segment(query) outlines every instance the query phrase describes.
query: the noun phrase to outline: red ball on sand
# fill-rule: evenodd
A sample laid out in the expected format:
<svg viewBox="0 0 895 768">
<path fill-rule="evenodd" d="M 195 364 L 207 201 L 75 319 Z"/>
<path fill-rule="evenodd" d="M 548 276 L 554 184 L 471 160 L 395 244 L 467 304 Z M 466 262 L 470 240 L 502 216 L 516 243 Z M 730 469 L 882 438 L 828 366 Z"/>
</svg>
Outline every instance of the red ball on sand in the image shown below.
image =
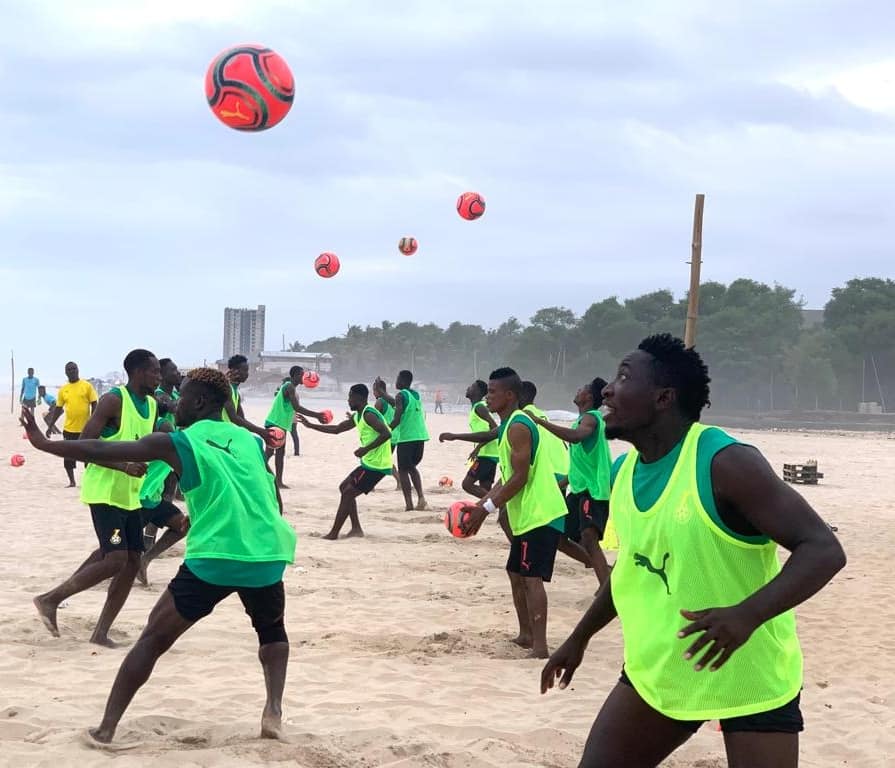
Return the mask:
<svg viewBox="0 0 895 768">
<path fill-rule="evenodd" d="M 442 476 L 439 480 L 439 487 L 444 488 L 453 488 L 453 480 L 448 476 Z"/>
<path fill-rule="evenodd" d="M 468 191 L 461 194 L 457 201 L 457 210 L 460 216 L 467 220 L 474 220 L 479 218 L 484 214 L 486 205 L 483 197 L 477 192 Z"/>
<path fill-rule="evenodd" d="M 461 519 L 468 518 L 468 513 L 463 514 L 463 507 L 468 506 L 474 506 L 474 502 L 470 501 L 458 501 L 451 505 L 449 509 L 445 512 L 444 523 L 446 528 L 455 538 L 467 538 L 470 534 L 464 533 L 460 527 Z"/>
<path fill-rule="evenodd" d="M 328 252 L 323 252 L 315 259 L 314 268 L 318 275 L 325 278 L 330 278 L 339 272 L 340 266 L 339 258 L 334 253 Z"/>
<path fill-rule="evenodd" d="M 256 132 L 271 128 L 282 120 L 291 108 L 294 96 L 294 79 L 286 61 L 272 50 L 258 44 L 243 44 L 226 49 L 217 55 L 208 68 L 205 79 L 205 92 L 208 103 L 215 116 L 226 125 L 237 130 Z"/>
<path fill-rule="evenodd" d="M 315 388 L 319 385 L 320 381 L 319 374 L 314 371 L 304 371 L 302 378 L 302 383 L 305 387 L 310 389 Z"/>
<path fill-rule="evenodd" d="M 321 412 L 323 419 L 323 424 L 328 424 L 332 422 L 333 418 L 333 414 L 331 410 L 326 409 Z"/>
<path fill-rule="evenodd" d="M 22 466 L 25 462 L 25 457 L 20 454 L 13 454 L 10 460 L 10 464 L 14 467 L 18 467 Z"/>
<path fill-rule="evenodd" d="M 267 429 L 270 439 L 268 442 L 271 447 L 277 449 L 283 447 L 286 441 L 286 432 L 282 429 L 278 427 L 271 427 Z"/>
<path fill-rule="evenodd" d="M 418 248 L 418 241 L 412 237 L 402 237 L 399 241 L 398 247 L 401 253 L 408 256 L 415 254 Z"/>
</svg>

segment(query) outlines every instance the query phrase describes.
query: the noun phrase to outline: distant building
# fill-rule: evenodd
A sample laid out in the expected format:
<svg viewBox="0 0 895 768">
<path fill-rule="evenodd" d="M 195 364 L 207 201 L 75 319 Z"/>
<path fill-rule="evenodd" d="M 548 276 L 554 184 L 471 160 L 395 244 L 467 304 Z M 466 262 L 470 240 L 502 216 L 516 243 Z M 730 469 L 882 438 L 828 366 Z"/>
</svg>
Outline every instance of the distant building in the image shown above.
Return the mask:
<svg viewBox="0 0 895 768">
<path fill-rule="evenodd" d="M 264 347 L 265 337 L 265 305 L 259 305 L 257 309 L 231 308 L 225 308 L 223 344 L 223 356 L 225 360 L 236 354 L 243 354 L 251 361 L 256 362 Z"/>
<path fill-rule="evenodd" d="M 258 372 L 274 373 L 286 375 L 291 367 L 299 365 L 307 370 L 311 370 L 321 373 L 329 373 L 332 368 L 332 355 L 327 353 L 279 351 L 275 352 L 264 351 L 259 353 Z"/>
</svg>

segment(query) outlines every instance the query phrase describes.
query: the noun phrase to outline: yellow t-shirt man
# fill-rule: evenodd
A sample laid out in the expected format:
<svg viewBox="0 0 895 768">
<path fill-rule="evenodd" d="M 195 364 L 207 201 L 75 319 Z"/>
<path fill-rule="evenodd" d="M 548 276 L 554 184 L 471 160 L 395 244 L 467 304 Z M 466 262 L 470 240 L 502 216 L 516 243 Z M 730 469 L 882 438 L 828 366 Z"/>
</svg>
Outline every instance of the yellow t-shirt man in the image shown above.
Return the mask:
<svg viewBox="0 0 895 768">
<path fill-rule="evenodd" d="M 63 431 L 78 434 L 82 432 L 91 414 L 90 404 L 97 402 L 98 396 L 92 384 L 85 380 L 67 383 L 58 390 L 56 406 L 64 410 L 65 416 Z"/>
</svg>

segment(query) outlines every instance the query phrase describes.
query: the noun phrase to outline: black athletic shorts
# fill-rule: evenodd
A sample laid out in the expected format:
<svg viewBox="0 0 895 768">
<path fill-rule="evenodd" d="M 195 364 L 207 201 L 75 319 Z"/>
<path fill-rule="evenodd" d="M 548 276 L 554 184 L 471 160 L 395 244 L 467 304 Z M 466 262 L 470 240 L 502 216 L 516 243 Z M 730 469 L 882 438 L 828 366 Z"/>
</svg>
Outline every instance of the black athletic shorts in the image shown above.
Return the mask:
<svg viewBox="0 0 895 768">
<path fill-rule="evenodd" d="M 242 587 L 214 585 L 199 578 L 183 563 L 168 586 L 178 613 L 187 621 L 195 622 L 211 614 L 215 606 L 233 593 L 237 593 L 258 636 L 260 645 L 288 641 L 284 625 L 285 595 L 282 579 L 273 585 L 261 587 Z"/>
<path fill-rule="evenodd" d="M 496 475 L 497 465 L 497 459 L 489 457 L 477 457 L 468 471 L 467 476 L 475 482 L 493 484 Z"/>
<path fill-rule="evenodd" d="M 602 540 L 608 522 L 609 508 L 609 504 L 608 500 L 601 500 L 593 499 L 588 492 L 584 492 L 579 495 L 580 529 L 595 528 L 598 534 L 598 540 Z"/>
<path fill-rule="evenodd" d="M 78 440 L 80 437 L 80 433 L 67 432 L 63 430 L 62 434 L 63 440 Z M 73 469 L 76 467 L 76 462 L 74 459 L 66 458 L 64 460 L 64 467 L 68 469 L 68 468 Z"/>
<path fill-rule="evenodd" d="M 763 712 L 744 716 L 720 719 L 721 730 L 726 733 L 741 732 L 786 733 L 798 733 L 804 730 L 804 723 L 800 708 L 800 694 L 797 694 L 791 701 L 777 708 Z M 688 731 L 695 733 L 705 721 L 697 720 L 677 721 Z M 627 686 L 634 687 L 623 668 L 619 680 Z"/>
<path fill-rule="evenodd" d="M 378 483 L 387 475 L 384 473 L 369 469 L 362 466 L 357 466 L 346 479 L 350 484 L 356 488 L 359 493 L 366 494 L 373 490 Z"/>
<path fill-rule="evenodd" d="M 551 581 L 560 532 L 551 526 L 547 525 L 530 530 L 523 534 L 513 536 L 506 570 L 511 573 L 516 573 L 526 577 L 540 577 L 546 582 Z"/>
<path fill-rule="evenodd" d="M 33 410 L 36 406 L 36 398 L 24 398 L 22 401 L 22 405 Z"/>
<path fill-rule="evenodd" d="M 140 512 L 143 527 L 151 523 L 158 528 L 169 527 L 169 522 L 173 516 L 182 514 L 181 510 L 170 501 L 163 500 L 154 508 L 143 508 Z"/>
<path fill-rule="evenodd" d="M 95 503 L 89 505 L 94 527 L 99 543 L 100 549 L 105 553 L 116 551 L 131 551 L 142 552 L 144 549 L 142 532 L 143 528 L 142 516 L 140 510 L 129 511 L 107 504 Z"/>
<path fill-rule="evenodd" d="M 580 498 L 581 494 L 570 492 L 566 497 L 566 503 L 567 511 L 564 523 L 564 533 L 567 538 L 576 542 L 580 541 L 581 535 L 580 502 Z"/>
<path fill-rule="evenodd" d="M 416 467 L 423 458 L 425 441 L 409 441 L 411 442 L 398 443 L 396 451 L 397 465 L 398 469 L 411 469 Z"/>
</svg>

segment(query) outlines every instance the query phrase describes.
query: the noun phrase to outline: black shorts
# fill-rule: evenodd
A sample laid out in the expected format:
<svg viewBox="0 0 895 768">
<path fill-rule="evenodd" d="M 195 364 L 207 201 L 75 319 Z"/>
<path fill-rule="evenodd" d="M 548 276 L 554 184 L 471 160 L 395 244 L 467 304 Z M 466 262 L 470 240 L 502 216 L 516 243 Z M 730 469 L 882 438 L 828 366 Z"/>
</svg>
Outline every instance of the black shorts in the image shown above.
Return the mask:
<svg viewBox="0 0 895 768">
<path fill-rule="evenodd" d="M 466 476 L 476 482 L 493 484 L 496 475 L 497 465 L 497 459 L 489 457 L 476 457 Z"/>
<path fill-rule="evenodd" d="M 551 581 L 560 532 L 551 526 L 547 525 L 530 530 L 518 536 L 513 536 L 506 570 L 511 573 L 516 573 L 524 577 L 539 577 L 546 582 Z"/>
<path fill-rule="evenodd" d="M 211 614 L 215 606 L 233 593 L 237 593 L 258 636 L 260 645 L 276 642 L 284 642 L 288 640 L 284 626 L 285 594 L 282 580 L 272 585 L 261 587 L 242 587 L 214 585 L 199 578 L 183 563 L 167 588 L 172 595 L 177 612 L 187 621 L 195 622 Z"/>
<path fill-rule="evenodd" d="M 63 430 L 62 434 L 63 440 L 76 440 L 80 439 L 80 433 L 67 432 Z M 74 459 L 64 458 L 64 467 L 74 469 L 76 466 L 76 462 Z"/>
<path fill-rule="evenodd" d="M 603 500 L 593 499 L 588 492 L 584 492 L 579 495 L 580 529 L 583 531 L 588 528 L 595 528 L 598 534 L 598 540 L 602 540 L 608 522 L 609 508 L 609 504 L 608 500 Z"/>
<path fill-rule="evenodd" d="M 565 517 L 564 528 L 564 533 L 567 538 L 576 542 L 580 541 L 581 535 L 580 502 L 580 494 L 574 493 L 569 493 L 566 497 L 566 501 L 567 513 Z"/>
<path fill-rule="evenodd" d="M 398 469 L 411 469 L 416 467 L 421 461 L 423 457 L 425 441 L 411 441 L 398 444 L 396 452 L 397 464 Z"/>
<path fill-rule="evenodd" d="M 23 406 L 32 409 L 36 408 L 36 399 L 32 398 L 23 398 L 22 403 Z"/>
<path fill-rule="evenodd" d="M 96 503 L 89 505 L 94 527 L 101 551 L 105 553 L 116 551 L 131 551 L 140 552 L 144 551 L 143 538 L 143 525 L 141 511 L 137 510 L 128 511 L 108 504 Z"/>
<path fill-rule="evenodd" d="M 149 524 L 155 525 L 158 528 L 164 528 L 169 527 L 169 521 L 176 515 L 182 514 L 181 510 L 174 504 L 163 499 L 155 508 L 143 508 L 140 512 L 143 527 Z"/>
<path fill-rule="evenodd" d="M 359 466 L 349 474 L 346 479 L 359 493 L 368 494 L 386 475 L 385 473 Z"/>
<path fill-rule="evenodd" d="M 719 720 L 721 729 L 724 733 L 742 732 L 785 733 L 798 733 L 804 730 L 804 723 L 800 708 L 800 694 L 797 694 L 791 701 L 777 708 L 763 712 L 750 715 L 728 718 Z M 677 722 L 694 734 L 705 721 L 697 720 L 682 720 Z M 634 687 L 623 668 L 618 681 L 628 686 Z"/>
</svg>

